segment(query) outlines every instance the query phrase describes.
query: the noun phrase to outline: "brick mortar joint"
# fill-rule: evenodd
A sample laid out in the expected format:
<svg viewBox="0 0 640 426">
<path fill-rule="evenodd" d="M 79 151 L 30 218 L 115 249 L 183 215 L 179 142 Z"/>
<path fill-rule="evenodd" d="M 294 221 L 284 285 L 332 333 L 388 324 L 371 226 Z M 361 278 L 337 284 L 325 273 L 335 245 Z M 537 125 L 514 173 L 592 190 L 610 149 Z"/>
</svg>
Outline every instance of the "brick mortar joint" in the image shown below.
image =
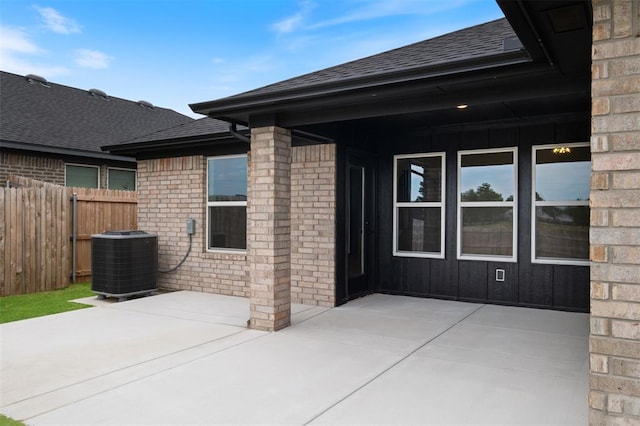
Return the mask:
<svg viewBox="0 0 640 426">
<path fill-rule="evenodd" d="M 589 337 L 592 338 L 605 339 L 608 341 L 613 341 L 626 343 L 631 342 L 640 342 L 640 339 L 627 339 L 613 336 L 609 335 L 599 335 L 590 333 Z M 640 362 L 637 358 L 632 358 L 599 352 L 597 352 L 590 350 L 590 355 L 599 355 L 606 356 L 612 358 L 629 360 L 635 362 Z M 625 320 L 620 318 L 600 317 L 604 318 L 616 320 Z M 637 322 L 638 320 L 634 321 Z"/>
<path fill-rule="evenodd" d="M 590 369 L 589 374 L 592 375 L 607 378 L 611 378 L 616 379 L 614 378 L 627 379 L 636 379 L 635 377 L 631 376 L 623 376 L 615 374 L 612 373 L 610 368 L 607 373 L 600 372 L 594 371 Z M 605 393 L 610 394 L 613 392 L 609 392 L 600 390 L 596 390 L 594 391 L 607 392 Z M 613 358 L 610 356 L 608 356 L 608 358 Z M 616 359 L 620 359 L 618 358 L 616 357 Z M 618 395 L 622 395 L 624 394 L 620 394 Z"/>
</svg>

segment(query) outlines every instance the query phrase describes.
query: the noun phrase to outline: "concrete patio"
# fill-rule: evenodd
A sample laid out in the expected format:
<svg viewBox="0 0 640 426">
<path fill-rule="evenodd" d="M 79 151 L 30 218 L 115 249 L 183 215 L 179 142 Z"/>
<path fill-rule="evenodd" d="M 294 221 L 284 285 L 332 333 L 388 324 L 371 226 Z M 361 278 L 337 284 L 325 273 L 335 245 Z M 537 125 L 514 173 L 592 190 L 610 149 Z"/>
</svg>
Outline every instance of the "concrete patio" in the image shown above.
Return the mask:
<svg viewBox="0 0 640 426">
<path fill-rule="evenodd" d="M 580 314 L 374 294 L 333 309 L 293 305 L 293 326 L 273 334 L 247 329 L 248 299 L 182 291 L 1 325 L 1 378 L 0 413 L 34 425 L 61 424 L 510 424 L 586 424 L 588 420 L 588 314 Z"/>
</svg>

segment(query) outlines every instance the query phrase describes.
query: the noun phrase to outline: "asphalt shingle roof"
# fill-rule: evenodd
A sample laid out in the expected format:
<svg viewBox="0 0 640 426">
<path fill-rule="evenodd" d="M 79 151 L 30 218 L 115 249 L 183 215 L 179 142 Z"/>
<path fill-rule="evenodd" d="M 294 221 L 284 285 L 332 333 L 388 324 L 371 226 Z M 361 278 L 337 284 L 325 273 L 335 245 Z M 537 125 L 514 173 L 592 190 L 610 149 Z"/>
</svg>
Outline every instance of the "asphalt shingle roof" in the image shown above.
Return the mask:
<svg viewBox="0 0 640 426">
<path fill-rule="evenodd" d="M 0 141 L 30 144 L 66 149 L 102 152 L 100 146 L 115 144 L 182 124 L 193 122 L 193 118 L 178 113 L 170 109 L 146 106 L 137 102 L 109 96 L 92 95 L 89 91 L 48 82 L 46 86 L 36 82 L 30 82 L 23 76 L 0 71 Z"/>
<path fill-rule="evenodd" d="M 377 75 L 381 75 L 403 71 L 497 55 L 505 53 L 504 40 L 518 38 L 506 18 L 502 18 L 402 47 L 293 78 L 229 97 L 228 99 L 249 95 L 257 95 L 286 90 Z"/>
<path fill-rule="evenodd" d="M 136 143 L 177 139 L 186 138 L 190 138 L 228 132 L 229 124 L 227 122 L 206 117 L 186 123 L 180 124 L 176 126 L 138 137 L 124 143 Z M 240 130 L 245 127 L 239 126 Z"/>
</svg>

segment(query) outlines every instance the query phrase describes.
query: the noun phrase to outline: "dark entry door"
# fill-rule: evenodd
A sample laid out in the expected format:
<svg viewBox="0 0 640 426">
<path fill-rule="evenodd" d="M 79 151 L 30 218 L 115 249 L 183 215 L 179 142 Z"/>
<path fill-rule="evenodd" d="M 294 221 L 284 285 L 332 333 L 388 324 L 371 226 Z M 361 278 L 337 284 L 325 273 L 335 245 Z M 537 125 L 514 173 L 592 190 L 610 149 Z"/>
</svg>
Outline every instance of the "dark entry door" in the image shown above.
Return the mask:
<svg viewBox="0 0 640 426">
<path fill-rule="evenodd" d="M 346 218 L 346 239 L 345 243 L 346 265 L 346 298 L 350 299 L 370 293 L 373 289 L 372 278 L 374 255 L 375 240 L 374 208 L 373 189 L 374 185 L 373 162 L 365 156 L 350 154 L 348 157 L 346 174 L 346 204 L 345 208 Z"/>
</svg>

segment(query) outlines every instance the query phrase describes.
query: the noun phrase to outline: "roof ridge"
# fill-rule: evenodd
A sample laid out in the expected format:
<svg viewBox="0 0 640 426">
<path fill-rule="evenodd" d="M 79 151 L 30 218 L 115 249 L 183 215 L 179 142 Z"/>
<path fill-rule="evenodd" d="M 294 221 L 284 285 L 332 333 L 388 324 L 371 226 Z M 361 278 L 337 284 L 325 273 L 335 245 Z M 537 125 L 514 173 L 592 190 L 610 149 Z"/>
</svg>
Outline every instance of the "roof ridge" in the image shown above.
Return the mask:
<svg viewBox="0 0 640 426">
<path fill-rule="evenodd" d="M 25 76 L 0 70 L 2 101 L 0 105 L 0 124 L 3 141 L 11 142 L 14 147 L 23 146 L 26 150 L 32 145 L 54 148 L 61 150 L 80 150 L 100 152 L 100 146 L 125 140 L 185 123 L 194 121 L 194 118 L 168 108 L 160 107 L 149 108 L 139 102 L 115 96 L 104 97 L 101 91 L 96 90 L 92 91 L 48 81 L 46 87 L 34 80 L 31 85 Z"/>
<path fill-rule="evenodd" d="M 105 94 L 109 100 L 113 99 L 129 103 L 134 104 L 140 105 L 140 100 L 136 101 L 128 99 L 118 96 L 110 95 L 108 91 L 104 91 L 96 88 L 84 89 L 63 84 L 54 82 L 47 78 L 47 86 L 57 86 L 60 88 L 72 90 L 78 92 L 83 92 L 90 95 L 92 94 L 92 91 L 99 91 L 105 93 Z M 155 104 L 152 104 L 155 109 L 160 109 L 173 112 L 187 117 L 189 117 L 179 112 L 169 108 L 159 106 Z M 26 82 L 26 75 L 22 75 L 2 70 L 0 70 L 0 73 L 4 74 L 8 74 L 15 77 L 25 79 Z"/>
</svg>

